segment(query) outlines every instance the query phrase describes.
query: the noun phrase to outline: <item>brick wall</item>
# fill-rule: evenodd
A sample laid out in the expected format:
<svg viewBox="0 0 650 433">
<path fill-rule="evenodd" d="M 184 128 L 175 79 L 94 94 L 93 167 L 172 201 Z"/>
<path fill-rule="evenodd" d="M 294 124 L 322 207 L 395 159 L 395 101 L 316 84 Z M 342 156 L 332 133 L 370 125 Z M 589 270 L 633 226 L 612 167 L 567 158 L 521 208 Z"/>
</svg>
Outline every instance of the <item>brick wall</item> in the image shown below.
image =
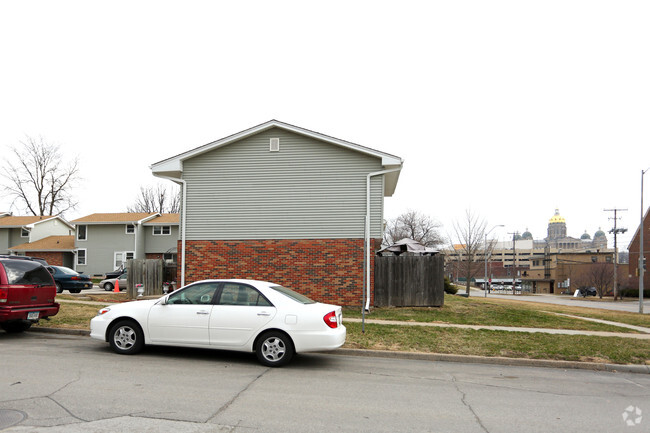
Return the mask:
<svg viewBox="0 0 650 433">
<path fill-rule="evenodd" d="M 291 288 L 317 301 L 348 306 L 361 306 L 363 282 L 363 239 L 310 239 L 306 240 L 261 240 L 239 241 L 186 241 L 186 284 L 203 279 L 218 278 L 239 278 L 269 281 Z M 371 253 L 371 306 L 374 283 L 374 255 Z M 181 244 L 179 240 L 178 274 L 180 279 L 181 271 Z"/>
<path fill-rule="evenodd" d="M 46 252 L 30 251 L 27 255 L 31 257 L 35 257 L 45 259 L 49 265 L 56 266 L 65 266 L 64 261 L 64 252 Z"/>
</svg>

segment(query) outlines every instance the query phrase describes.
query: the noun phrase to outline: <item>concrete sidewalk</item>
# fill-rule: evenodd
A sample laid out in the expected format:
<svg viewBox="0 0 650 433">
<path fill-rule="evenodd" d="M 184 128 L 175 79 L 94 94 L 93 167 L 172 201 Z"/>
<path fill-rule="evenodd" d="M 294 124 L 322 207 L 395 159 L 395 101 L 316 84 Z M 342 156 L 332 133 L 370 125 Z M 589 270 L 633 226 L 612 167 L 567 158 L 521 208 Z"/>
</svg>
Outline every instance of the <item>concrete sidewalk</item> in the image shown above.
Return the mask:
<svg viewBox="0 0 650 433">
<path fill-rule="evenodd" d="M 564 329 L 540 328 L 514 327 L 499 326 L 479 325 L 454 324 L 446 323 L 414 322 L 395 321 L 389 320 L 366 319 L 365 322 L 369 324 L 407 326 L 439 327 L 442 328 L 453 328 L 515 332 L 540 333 L 544 333 L 560 335 L 586 335 L 606 337 L 614 337 L 650 340 L 650 333 L 650 329 L 646 328 L 641 328 L 648 331 L 649 333 L 643 334 L 623 333 L 600 331 L 572 330 Z M 344 318 L 344 322 L 352 322 L 361 323 L 362 319 Z M 622 325 L 615 322 L 607 322 L 618 327 Z"/>
</svg>

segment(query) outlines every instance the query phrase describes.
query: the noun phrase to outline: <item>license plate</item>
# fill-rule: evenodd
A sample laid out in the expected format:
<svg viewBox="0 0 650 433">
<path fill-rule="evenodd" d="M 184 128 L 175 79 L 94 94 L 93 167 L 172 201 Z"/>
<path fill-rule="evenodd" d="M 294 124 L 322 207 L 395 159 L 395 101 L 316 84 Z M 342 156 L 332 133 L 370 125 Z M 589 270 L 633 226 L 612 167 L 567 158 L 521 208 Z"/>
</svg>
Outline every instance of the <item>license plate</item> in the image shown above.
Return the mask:
<svg viewBox="0 0 650 433">
<path fill-rule="evenodd" d="M 33 312 L 29 312 L 27 316 L 27 320 L 38 320 L 39 318 L 39 312 L 37 311 Z"/>
</svg>

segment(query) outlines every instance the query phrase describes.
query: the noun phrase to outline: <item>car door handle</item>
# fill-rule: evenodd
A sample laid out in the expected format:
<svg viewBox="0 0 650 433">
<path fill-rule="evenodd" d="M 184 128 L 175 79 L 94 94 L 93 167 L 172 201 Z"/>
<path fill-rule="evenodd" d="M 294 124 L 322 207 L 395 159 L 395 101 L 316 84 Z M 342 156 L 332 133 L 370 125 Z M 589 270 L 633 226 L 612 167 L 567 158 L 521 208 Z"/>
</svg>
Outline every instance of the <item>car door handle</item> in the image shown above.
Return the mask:
<svg viewBox="0 0 650 433">
<path fill-rule="evenodd" d="M 200 311 L 196 311 L 198 312 L 195 314 L 204 315 L 211 314 L 207 311 L 203 310 Z"/>
<path fill-rule="evenodd" d="M 258 316 L 270 316 L 270 313 L 264 311 L 262 312 L 257 313 Z"/>
</svg>

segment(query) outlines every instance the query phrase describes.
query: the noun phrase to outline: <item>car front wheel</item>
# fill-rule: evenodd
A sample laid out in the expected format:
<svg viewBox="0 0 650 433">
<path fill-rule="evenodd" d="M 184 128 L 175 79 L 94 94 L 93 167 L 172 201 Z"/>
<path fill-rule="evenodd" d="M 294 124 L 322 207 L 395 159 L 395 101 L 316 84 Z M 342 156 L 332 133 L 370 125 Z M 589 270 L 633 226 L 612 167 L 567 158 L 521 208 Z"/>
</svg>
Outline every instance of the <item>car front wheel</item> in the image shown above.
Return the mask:
<svg viewBox="0 0 650 433">
<path fill-rule="evenodd" d="M 256 354 L 259 361 L 264 365 L 272 367 L 279 367 L 287 364 L 292 358 L 294 354 L 294 346 L 289 336 L 281 332 L 275 331 L 271 331 L 262 335 L 258 340 L 256 348 Z"/>
<path fill-rule="evenodd" d="M 144 342 L 144 336 L 142 331 L 139 326 L 133 320 L 122 320 L 114 325 L 109 332 L 109 342 L 112 349 L 119 354 L 133 354 L 137 353 L 142 349 Z"/>
</svg>

